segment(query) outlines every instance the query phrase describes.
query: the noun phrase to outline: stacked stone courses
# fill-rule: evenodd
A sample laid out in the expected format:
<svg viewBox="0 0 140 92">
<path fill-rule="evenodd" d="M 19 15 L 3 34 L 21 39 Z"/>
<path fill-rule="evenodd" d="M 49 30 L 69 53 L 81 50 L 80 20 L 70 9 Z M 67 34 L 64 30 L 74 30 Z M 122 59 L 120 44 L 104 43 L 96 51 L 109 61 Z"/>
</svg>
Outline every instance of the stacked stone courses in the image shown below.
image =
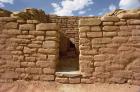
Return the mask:
<svg viewBox="0 0 140 92">
<path fill-rule="evenodd" d="M 100 17 L 89 17 L 67 16 L 63 16 L 51 15 L 47 14 L 46 17 L 47 21 L 46 22 L 35 19 L 28 20 L 16 18 L 12 16 L 11 17 L 3 16 L 0 17 L 0 82 L 11 82 L 19 80 L 36 81 L 52 81 L 62 83 L 69 83 L 74 84 L 85 83 L 89 84 L 98 82 L 101 83 L 114 83 L 121 84 L 126 83 L 136 85 L 140 85 L 140 12 L 134 13 L 126 13 L 115 16 L 108 15 Z M 73 74 L 75 75 L 70 74 L 62 75 L 56 72 L 57 70 L 56 66 L 59 62 L 60 36 L 61 32 L 72 41 L 75 45 L 79 52 L 79 70 L 80 74 Z"/>
</svg>

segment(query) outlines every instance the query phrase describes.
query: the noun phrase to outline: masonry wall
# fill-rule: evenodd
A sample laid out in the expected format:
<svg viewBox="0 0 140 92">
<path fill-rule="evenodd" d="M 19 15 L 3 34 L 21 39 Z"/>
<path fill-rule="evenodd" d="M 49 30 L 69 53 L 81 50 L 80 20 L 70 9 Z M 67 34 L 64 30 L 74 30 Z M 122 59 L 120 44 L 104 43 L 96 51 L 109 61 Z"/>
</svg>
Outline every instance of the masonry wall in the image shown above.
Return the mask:
<svg viewBox="0 0 140 92">
<path fill-rule="evenodd" d="M 26 20 L 28 21 L 19 20 L 9 17 L 0 17 L 0 65 L 0 82 L 10 82 L 16 80 L 31 80 L 52 81 L 55 79 L 55 75 L 54 75 L 58 58 L 59 48 L 59 39 L 58 26 L 54 23 L 40 23 L 36 20 Z"/>
<path fill-rule="evenodd" d="M 80 70 L 83 76 L 83 77 L 88 78 L 90 82 L 113 83 L 124 83 L 135 84 L 140 85 L 140 22 L 139 17 L 137 17 L 131 14 L 124 14 L 121 18 L 114 16 L 105 16 L 101 18 L 94 18 L 84 19 L 80 20 L 79 29 L 79 43 L 80 57 L 79 55 L 80 61 L 79 59 L 80 66 Z"/>
</svg>

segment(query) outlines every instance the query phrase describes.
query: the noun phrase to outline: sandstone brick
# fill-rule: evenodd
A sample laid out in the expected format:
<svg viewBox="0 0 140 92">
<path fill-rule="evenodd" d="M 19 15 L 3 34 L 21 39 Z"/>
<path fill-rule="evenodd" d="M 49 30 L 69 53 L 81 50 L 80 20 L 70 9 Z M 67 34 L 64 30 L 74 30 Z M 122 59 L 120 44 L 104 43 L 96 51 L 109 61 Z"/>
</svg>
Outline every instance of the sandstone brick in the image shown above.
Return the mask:
<svg viewBox="0 0 140 92">
<path fill-rule="evenodd" d="M 112 54 L 116 54 L 117 53 L 117 49 L 115 48 L 101 48 L 100 47 L 99 52 L 104 54 L 105 53 Z"/>
<path fill-rule="evenodd" d="M 101 21 L 106 21 L 113 22 L 117 22 L 121 20 L 117 17 L 115 16 L 103 16 L 101 19 Z"/>
<path fill-rule="evenodd" d="M 14 29 L 18 28 L 18 23 L 14 22 L 10 22 L 6 23 L 4 27 L 7 29 L 12 28 L 10 29 Z"/>
<path fill-rule="evenodd" d="M 97 54 L 97 50 L 93 49 L 94 50 L 81 50 L 80 53 L 82 55 L 93 55 Z"/>
<path fill-rule="evenodd" d="M 134 77 L 136 80 L 140 80 L 140 73 L 134 73 Z"/>
<path fill-rule="evenodd" d="M 122 70 L 118 71 L 113 71 L 113 77 L 120 78 L 131 79 L 132 77 L 132 71 L 125 71 Z"/>
<path fill-rule="evenodd" d="M 102 32 L 87 32 L 87 37 L 91 37 L 95 38 L 98 37 L 102 37 Z"/>
<path fill-rule="evenodd" d="M 25 57 L 25 60 L 28 62 L 35 62 L 36 60 L 36 58 L 34 57 Z"/>
<path fill-rule="evenodd" d="M 76 84 L 81 82 L 81 79 L 79 78 L 69 78 L 69 83 Z"/>
<path fill-rule="evenodd" d="M 80 57 L 80 60 L 89 60 L 89 61 L 93 60 L 93 56 L 87 55 L 80 55 L 79 59 Z"/>
<path fill-rule="evenodd" d="M 140 36 L 133 36 L 129 38 L 129 41 L 140 41 L 139 37 L 140 39 Z"/>
<path fill-rule="evenodd" d="M 58 46 L 56 41 L 45 41 L 42 46 L 44 48 L 48 48 L 46 49 L 53 48 L 57 48 Z"/>
<path fill-rule="evenodd" d="M 120 70 L 124 68 L 124 65 L 118 64 L 112 64 L 111 66 L 107 66 L 106 69 L 106 71 L 113 71 Z"/>
<path fill-rule="evenodd" d="M 48 56 L 47 60 L 50 61 L 56 61 L 58 59 L 58 55 L 48 55 Z"/>
<path fill-rule="evenodd" d="M 16 67 L 15 72 L 20 73 L 24 73 L 25 72 L 24 68 L 17 68 Z"/>
<path fill-rule="evenodd" d="M 80 34 L 79 32 L 79 37 L 82 38 L 86 38 L 86 33 L 85 32 L 81 32 Z"/>
<path fill-rule="evenodd" d="M 103 29 L 105 31 L 115 31 L 119 30 L 119 27 L 115 26 L 104 26 Z"/>
<path fill-rule="evenodd" d="M 82 78 L 81 81 L 81 83 L 91 84 L 92 82 L 90 79 L 86 78 Z"/>
<path fill-rule="evenodd" d="M 21 31 L 17 29 L 7 29 L 3 30 L 3 33 L 11 35 L 16 35 L 21 34 Z"/>
<path fill-rule="evenodd" d="M 90 27 L 88 26 L 83 26 L 79 28 L 79 31 L 82 32 L 89 32 L 90 31 Z"/>
<path fill-rule="evenodd" d="M 20 55 L 24 53 L 21 51 L 12 51 L 11 53 L 15 55 Z"/>
<path fill-rule="evenodd" d="M 37 60 L 43 60 L 43 61 L 47 60 L 47 55 L 43 54 L 38 54 L 37 56 Z"/>
<path fill-rule="evenodd" d="M 16 73 L 12 71 L 8 71 L 4 73 L 1 75 L 1 78 L 6 79 L 18 79 L 18 76 L 20 76 Z"/>
<path fill-rule="evenodd" d="M 24 48 L 23 52 L 26 53 L 30 54 L 31 53 L 35 52 L 37 50 L 35 49 L 31 49 L 27 47 L 24 47 Z"/>
<path fill-rule="evenodd" d="M 94 66 L 97 67 L 101 67 L 105 64 L 102 62 L 94 62 Z M 96 68 L 95 67 L 95 69 L 96 69 Z"/>
<path fill-rule="evenodd" d="M 80 45 L 79 48 L 81 50 L 90 50 L 90 46 L 86 46 Z"/>
<path fill-rule="evenodd" d="M 117 83 L 122 84 L 126 82 L 126 79 L 123 78 L 119 78 L 113 77 L 108 80 L 112 83 Z"/>
<path fill-rule="evenodd" d="M 36 64 L 37 67 L 48 68 L 55 68 L 55 62 L 51 61 L 37 61 Z"/>
<path fill-rule="evenodd" d="M 117 15 L 119 18 L 126 19 L 139 19 L 140 15 L 137 13 L 125 13 Z"/>
<path fill-rule="evenodd" d="M 12 62 L 8 61 L 10 62 L 7 61 L 7 65 L 5 66 L 12 68 L 16 68 L 20 67 L 20 62 Z"/>
<path fill-rule="evenodd" d="M 43 46 L 39 44 L 28 44 L 28 47 L 33 48 L 41 48 Z"/>
<path fill-rule="evenodd" d="M 40 53 L 47 54 L 51 54 L 55 55 L 57 52 L 57 50 L 55 49 L 47 49 L 39 48 L 38 51 Z"/>
<path fill-rule="evenodd" d="M 36 39 L 38 41 L 43 41 L 45 39 L 44 36 L 37 36 Z"/>
<path fill-rule="evenodd" d="M 132 34 L 132 32 L 128 31 L 119 31 L 118 34 L 118 36 L 131 36 Z"/>
<path fill-rule="evenodd" d="M 91 31 L 101 31 L 101 27 L 99 26 L 92 26 L 91 29 Z"/>
<path fill-rule="evenodd" d="M 115 24 L 112 22 L 103 22 L 102 25 L 105 26 L 113 26 Z"/>
<path fill-rule="evenodd" d="M 18 35 L 17 38 L 25 39 L 29 39 L 36 38 L 32 35 Z"/>
<path fill-rule="evenodd" d="M 82 44 L 86 45 L 87 43 L 89 46 L 90 42 L 90 39 L 86 38 L 80 38 L 79 41 L 80 46 Z"/>
<path fill-rule="evenodd" d="M 58 36 L 58 32 L 56 31 L 46 31 L 46 36 L 49 36 L 54 37 L 52 36 L 57 37 Z"/>
<path fill-rule="evenodd" d="M 136 30 L 132 30 L 132 36 L 139 36 L 140 35 L 140 31 L 138 29 Z"/>
<path fill-rule="evenodd" d="M 30 24 L 36 24 L 40 22 L 37 20 L 27 20 L 27 23 Z"/>
<path fill-rule="evenodd" d="M 40 68 L 25 68 L 25 72 L 27 73 L 36 74 L 41 74 L 42 73 L 42 69 Z"/>
<path fill-rule="evenodd" d="M 99 67 L 95 67 L 95 72 L 105 72 L 105 71 L 104 67 L 101 66 L 104 64 L 100 65 Z M 96 65 L 98 64 L 93 64 Z"/>
<path fill-rule="evenodd" d="M 112 40 L 112 42 L 119 43 L 124 43 L 128 41 L 128 37 L 114 37 Z"/>
<path fill-rule="evenodd" d="M 105 61 L 107 57 L 107 56 L 103 54 L 98 54 L 100 55 L 95 55 L 94 58 L 94 60 L 99 61 Z"/>
<path fill-rule="evenodd" d="M 100 25 L 101 24 L 101 20 L 96 18 L 91 18 L 89 19 L 81 19 L 79 23 L 80 26 L 93 25 Z"/>
<path fill-rule="evenodd" d="M 46 33 L 43 31 L 38 31 L 34 30 L 36 31 L 29 31 L 29 34 L 32 35 L 44 35 Z"/>
<path fill-rule="evenodd" d="M 42 30 L 40 31 L 50 30 L 48 31 L 54 30 L 58 30 L 59 29 L 56 23 L 41 23 L 36 26 L 36 30 Z"/>
<path fill-rule="evenodd" d="M 33 62 L 21 62 L 21 66 L 24 67 L 35 67 L 35 63 Z"/>
<path fill-rule="evenodd" d="M 3 22 L 15 22 L 17 20 L 15 18 L 9 17 L 0 17 L 0 21 Z"/>
<path fill-rule="evenodd" d="M 105 43 L 103 44 L 107 43 L 111 43 L 112 39 L 110 38 L 95 38 L 93 39 L 92 40 L 92 44 Z"/>
<path fill-rule="evenodd" d="M 55 81 L 61 83 L 69 83 L 69 82 L 68 78 L 66 78 L 56 77 Z"/>
<path fill-rule="evenodd" d="M 19 24 L 19 29 L 22 30 L 35 30 L 35 25 L 33 24 L 21 24 L 20 26 Z"/>
<path fill-rule="evenodd" d="M 50 41 L 48 40 L 53 41 L 57 41 L 58 42 L 59 41 L 58 37 L 50 37 L 46 36 L 45 39 L 45 40 Z"/>
<path fill-rule="evenodd" d="M 110 37 L 117 36 L 117 32 L 103 32 L 103 36 L 106 37 Z"/>
<path fill-rule="evenodd" d="M 125 22 L 119 21 L 121 22 L 115 22 L 115 25 L 119 26 L 122 25 L 126 25 L 126 22 Z"/>
<path fill-rule="evenodd" d="M 48 74 L 54 74 L 55 73 L 55 69 L 47 68 L 43 68 L 43 73 Z"/>
<path fill-rule="evenodd" d="M 40 80 L 47 81 L 53 81 L 55 79 L 54 75 L 40 75 Z"/>
</svg>

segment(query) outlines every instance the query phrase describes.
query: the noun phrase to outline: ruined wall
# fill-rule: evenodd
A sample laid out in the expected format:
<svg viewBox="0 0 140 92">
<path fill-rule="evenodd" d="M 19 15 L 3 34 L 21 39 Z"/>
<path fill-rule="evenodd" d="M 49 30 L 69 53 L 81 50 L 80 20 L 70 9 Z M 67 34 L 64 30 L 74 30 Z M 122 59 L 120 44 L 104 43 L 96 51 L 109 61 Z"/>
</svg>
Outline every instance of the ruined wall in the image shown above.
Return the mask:
<svg viewBox="0 0 140 92">
<path fill-rule="evenodd" d="M 47 20 L 44 24 L 44 21 L 34 20 L 25 19 L 23 20 L 16 17 L 3 17 L 5 16 L 0 17 L 0 82 L 6 82 L 18 80 L 33 80 L 50 81 L 54 81 L 62 83 L 93 83 L 97 82 L 106 83 L 126 83 L 140 85 L 140 24 L 140 13 L 125 13 L 118 16 L 109 16 L 111 15 L 100 17 L 69 17 L 63 16 L 63 17 L 52 15 L 45 15 Z M 76 46 L 79 51 L 80 51 L 79 60 L 80 73 L 72 73 L 67 72 L 67 74 L 57 73 L 56 70 L 56 66 L 59 61 L 60 38 L 60 34 L 64 34 L 64 36 L 68 37 Z"/>
<path fill-rule="evenodd" d="M 55 23 L 39 23 L 38 21 L 34 20 L 29 20 L 25 21 L 21 20 L 17 20 L 13 18 L 9 17 L 0 17 L 0 29 L 1 27 L 0 34 L 0 82 L 7 82 L 15 80 L 22 80 L 20 79 L 29 80 L 42 80 L 42 81 L 46 80 L 50 81 L 54 80 L 55 76 L 54 76 L 56 64 L 58 59 L 59 42 L 59 38 L 58 27 Z"/>
<path fill-rule="evenodd" d="M 140 85 L 140 22 L 139 17 L 136 17 L 137 14 L 125 14 L 120 17 L 114 16 L 105 16 L 101 18 L 97 18 L 85 19 L 80 20 L 79 29 L 79 41 L 80 57 L 79 55 L 80 61 L 79 59 L 80 66 L 80 70 L 83 76 L 87 78 L 89 78 L 90 81 L 95 82 L 100 82 L 105 83 L 103 82 L 110 83 L 127 83 Z"/>
</svg>

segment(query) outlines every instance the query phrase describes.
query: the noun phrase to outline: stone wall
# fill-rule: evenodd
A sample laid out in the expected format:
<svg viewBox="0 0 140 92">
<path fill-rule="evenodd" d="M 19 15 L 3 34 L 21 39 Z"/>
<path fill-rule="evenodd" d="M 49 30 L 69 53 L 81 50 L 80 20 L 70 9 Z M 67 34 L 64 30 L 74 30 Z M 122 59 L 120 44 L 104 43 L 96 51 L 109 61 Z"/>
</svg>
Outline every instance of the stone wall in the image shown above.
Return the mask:
<svg viewBox="0 0 140 92">
<path fill-rule="evenodd" d="M 47 20 L 45 23 L 39 19 L 34 19 L 35 16 L 30 19 L 30 16 L 26 19 L 20 19 L 12 15 L 12 17 L 3 17 L 5 16 L 0 17 L 0 82 L 9 82 L 17 80 L 31 80 L 50 81 L 54 81 L 62 83 L 93 83 L 97 82 L 106 83 L 126 83 L 140 85 L 140 30 L 140 13 L 128 13 L 124 12 L 117 16 L 111 16 L 109 15 L 101 17 L 85 17 L 63 16 L 64 17 L 53 15 L 46 15 L 46 17 L 43 15 Z M 77 49 L 80 53 L 79 58 L 79 63 L 80 71 L 72 73 L 67 72 L 66 74 L 56 72 L 56 66 L 59 61 L 59 57 L 60 41 L 60 34 L 64 34 L 64 36 L 68 37 L 75 45 Z"/>
<path fill-rule="evenodd" d="M 39 80 L 43 81 L 45 80 L 49 81 L 53 81 L 55 77 L 54 75 L 58 58 L 59 44 L 59 39 L 58 26 L 54 23 L 39 23 L 38 21 L 34 20 L 26 20 L 28 21 L 17 20 L 13 18 L 9 17 L 0 17 L 0 29 L 1 27 L 0 34 L 0 76 L 1 82 L 19 80 L 23 79 L 24 80 Z"/>
<path fill-rule="evenodd" d="M 98 18 L 84 19 L 80 20 L 79 37 L 79 41 L 80 57 L 79 55 L 80 61 L 79 59 L 80 66 L 80 70 L 83 76 L 90 79 L 90 81 L 94 82 L 111 83 L 126 83 L 135 84 L 139 85 L 140 83 L 140 20 L 131 14 L 127 14 L 127 18 L 125 14 L 121 18 L 114 16 L 103 16 L 102 18 Z"/>
</svg>

